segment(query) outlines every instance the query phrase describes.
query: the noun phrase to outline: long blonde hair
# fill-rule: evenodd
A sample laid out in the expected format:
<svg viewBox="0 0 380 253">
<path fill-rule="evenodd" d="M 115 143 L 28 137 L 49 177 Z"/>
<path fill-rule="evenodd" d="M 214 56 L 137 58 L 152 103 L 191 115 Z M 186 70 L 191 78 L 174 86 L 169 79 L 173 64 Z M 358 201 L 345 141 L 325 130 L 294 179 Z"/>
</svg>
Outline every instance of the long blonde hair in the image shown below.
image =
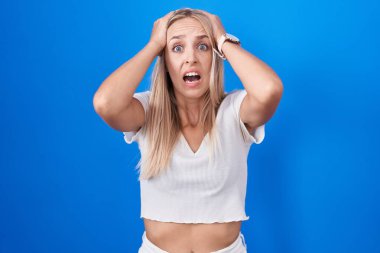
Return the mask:
<svg viewBox="0 0 380 253">
<path fill-rule="evenodd" d="M 168 168 L 170 162 L 173 149 L 181 134 L 180 120 L 173 85 L 165 64 L 165 49 L 158 58 L 154 66 L 150 90 L 149 106 L 147 111 L 145 124 L 141 130 L 146 137 L 146 144 L 141 154 L 141 158 L 136 168 L 140 167 L 140 173 L 139 180 L 144 179 L 149 179 L 158 175 Z M 208 132 L 209 142 L 212 145 L 208 147 L 211 162 L 215 157 L 216 150 L 220 147 L 218 135 L 215 126 L 215 122 L 218 109 L 225 96 L 224 89 L 224 70 L 223 61 L 212 49 L 212 61 L 210 79 L 210 85 L 204 96 L 204 105 L 201 111 L 201 126 Z M 193 18 L 200 22 L 209 38 L 213 48 L 216 48 L 216 42 L 214 38 L 214 33 L 211 22 L 208 17 L 201 12 L 190 8 L 184 8 L 176 11 L 168 22 L 168 29 L 175 21 L 188 17 Z"/>
</svg>

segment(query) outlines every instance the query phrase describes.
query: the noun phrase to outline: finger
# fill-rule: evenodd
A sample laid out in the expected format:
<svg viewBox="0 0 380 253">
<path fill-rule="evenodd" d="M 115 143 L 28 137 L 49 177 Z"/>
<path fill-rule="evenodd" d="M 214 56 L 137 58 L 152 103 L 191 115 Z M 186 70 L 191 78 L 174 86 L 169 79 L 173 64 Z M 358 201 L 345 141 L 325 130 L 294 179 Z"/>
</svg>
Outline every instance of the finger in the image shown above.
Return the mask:
<svg viewBox="0 0 380 253">
<path fill-rule="evenodd" d="M 168 13 L 164 16 L 164 19 L 169 19 L 175 12 L 176 11 L 172 11 Z"/>
<path fill-rule="evenodd" d="M 211 13 L 207 12 L 203 10 L 197 10 L 208 16 L 211 16 Z"/>
</svg>

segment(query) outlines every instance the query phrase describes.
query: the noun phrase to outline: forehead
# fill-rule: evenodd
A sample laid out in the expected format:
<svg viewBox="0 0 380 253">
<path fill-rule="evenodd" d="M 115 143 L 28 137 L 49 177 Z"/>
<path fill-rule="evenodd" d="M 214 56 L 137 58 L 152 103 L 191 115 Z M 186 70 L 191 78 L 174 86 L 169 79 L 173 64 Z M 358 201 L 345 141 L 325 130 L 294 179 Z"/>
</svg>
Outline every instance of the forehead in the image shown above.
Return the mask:
<svg viewBox="0 0 380 253">
<path fill-rule="evenodd" d="M 174 36 L 181 35 L 195 34 L 197 35 L 202 34 L 206 34 L 206 33 L 200 22 L 193 18 L 191 18 L 187 17 L 176 21 L 168 28 L 167 33 L 167 39 L 169 39 Z"/>
</svg>

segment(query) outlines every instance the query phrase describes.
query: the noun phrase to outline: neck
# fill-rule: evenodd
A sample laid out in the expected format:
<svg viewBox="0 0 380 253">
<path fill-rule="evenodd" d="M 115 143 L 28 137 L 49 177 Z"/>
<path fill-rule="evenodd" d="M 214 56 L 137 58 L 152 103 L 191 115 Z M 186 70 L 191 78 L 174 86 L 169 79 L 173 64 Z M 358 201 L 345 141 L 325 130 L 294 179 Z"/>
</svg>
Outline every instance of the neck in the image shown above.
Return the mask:
<svg viewBox="0 0 380 253">
<path fill-rule="evenodd" d="M 198 98 L 194 99 L 191 98 L 177 97 L 177 105 L 179 116 L 181 121 L 181 125 L 183 128 L 188 127 L 195 127 L 199 126 L 202 106 L 203 101 L 202 98 Z"/>
</svg>

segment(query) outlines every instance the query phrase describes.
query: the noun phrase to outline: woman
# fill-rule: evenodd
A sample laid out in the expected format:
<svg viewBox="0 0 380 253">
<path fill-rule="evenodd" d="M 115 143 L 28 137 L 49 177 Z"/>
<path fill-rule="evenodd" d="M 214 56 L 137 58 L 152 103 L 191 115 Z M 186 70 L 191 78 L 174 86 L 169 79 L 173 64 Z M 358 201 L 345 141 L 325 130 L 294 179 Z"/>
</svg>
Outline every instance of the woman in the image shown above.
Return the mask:
<svg viewBox="0 0 380 253">
<path fill-rule="evenodd" d="M 227 36 L 219 18 L 205 11 L 184 8 L 170 13 L 155 21 L 149 43 L 136 55 L 113 72 L 102 84 L 94 96 L 94 106 L 96 111 L 105 122 L 113 128 L 123 132 L 126 143 L 138 142 L 141 155 L 140 163 L 141 217 L 144 221 L 145 230 L 139 253 L 150 252 L 200 253 L 207 252 L 247 252 L 244 237 L 240 230 L 242 221 L 250 218 L 245 213 L 245 203 L 247 172 L 247 156 L 251 143 L 260 144 L 264 137 L 264 125 L 273 115 L 282 95 L 282 82 L 269 66 L 242 48 L 237 38 L 233 36 Z M 225 94 L 223 83 L 223 59 L 227 59 L 246 88 Z M 153 71 L 151 87 L 149 91 L 134 93 L 154 58 L 158 57 Z"/>
</svg>

